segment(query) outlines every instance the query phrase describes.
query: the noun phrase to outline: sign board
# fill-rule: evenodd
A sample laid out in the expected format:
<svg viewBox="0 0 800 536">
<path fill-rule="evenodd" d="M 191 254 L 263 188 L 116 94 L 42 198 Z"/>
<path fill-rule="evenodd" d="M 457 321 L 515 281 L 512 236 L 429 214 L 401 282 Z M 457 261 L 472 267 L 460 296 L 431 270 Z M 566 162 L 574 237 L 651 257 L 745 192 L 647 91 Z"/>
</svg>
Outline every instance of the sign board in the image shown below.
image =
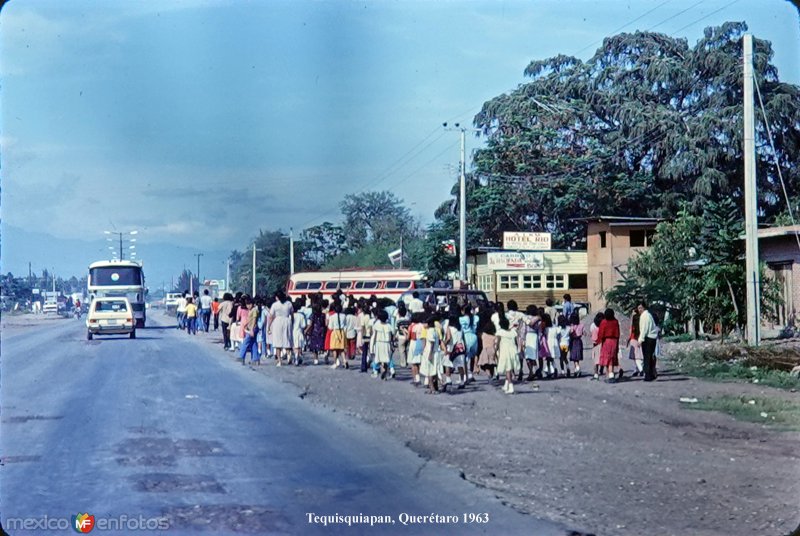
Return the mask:
<svg viewBox="0 0 800 536">
<path fill-rule="evenodd" d="M 507 251 L 505 252 L 491 252 L 487 253 L 487 265 L 492 270 L 544 270 L 544 256 L 542 253 L 522 252 L 515 252 Z"/>
<path fill-rule="evenodd" d="M 226 291 L 226 280 L 221 280 L 207 279 L 203 281 L 203 286 L 208 287 L 217 287 L 217 290 L 222 291 Z"/>
<path fill-rule="evenodd" d="M 503 248 L 507 250 L 551 250 L 551 233 L 515 232 L 503 232 Z"/>
<path fill-rule="evenodd" d="M 39 295 L 40 293 L 40 289 L 36 288 L 33 288 L 32 290 L 32 294 L 35 295 Z"/>
</svg>

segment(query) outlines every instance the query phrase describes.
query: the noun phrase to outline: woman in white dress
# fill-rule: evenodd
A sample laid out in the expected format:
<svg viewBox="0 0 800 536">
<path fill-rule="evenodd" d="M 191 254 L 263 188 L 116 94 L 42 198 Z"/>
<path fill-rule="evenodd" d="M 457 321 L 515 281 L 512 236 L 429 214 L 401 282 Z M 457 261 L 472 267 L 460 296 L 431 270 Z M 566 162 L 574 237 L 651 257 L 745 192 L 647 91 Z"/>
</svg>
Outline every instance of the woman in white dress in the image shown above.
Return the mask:
<svg viewBox="0 0 800 536">
<path fill-rule="evenodd" d="M 334 313 L 327 316 L 327 326 L 328 330 L 331 334 L 329 346 L 335 360 L 331 368 L 336 370 L 340 365 L 340 359 L 346 369 L 349 369 L 349 363 L 345 357 L 344 353 L 346 341 L 346 315 L 343 314 L 341 305 L 337 300 L 330 306 Z"/>
<path fill-rule="evenodd" d="M 305 333 L 308 323 L 305 314 L 301 311 L 305 301 L 301 298 L 298 298 L 295 302 L 295 308 L 296 312 L 292 315 L 291 323 L 292 327 L 292 338 L 294 358 L 294 365 L 299 366 L 302 362 L 302 353 L 305 346 Z"/>
<path fill-rule="evenodd" d="M 380 376 L 382 380 L 386 380 L 390 361 L 392 354 L 392 344 L 394 340 L 394 330 L 389 322 L 389 315 L 385 310 L 380 309 L 377 314 L 378 321 L 374 323 L 370 344 L 371 352 L 373 356 L 374 362 L 378 364 L 380 368 Z"/>
<path fill-rule="evenodd" d="M 496 337 L 498 341 L 498 367 L 497 371 L 499 375 L 505 374 L 506 380 L 502 390 L 508 394 L 514 394 L 514 376 L 518 374 L 521 369 L 518 354 L 519 350 L 516 330 L 510 328 L 509 319 L 502 315 L 499 320 L 500 329 L 496 333 Z"/>
<path fill-rule="evenodd" d="M 435 316 L 431 316 L 427 322 L 427 327 L 425 331 L 425 344 L 421 361 L 420 374 L 425 377 L 425 383 L 428 387 L 428 393 L 433 394 L 438 393 L 438 381 L 442 371 L 442 352 L 445 350 L 440 333 L 440 326 Z"/>
<path fill-rule="evenodd" d="M 272 305 L 270 309 L 270 322 L 269 327 L 272 344 L 275 349 L 277 362 L 278 367 L 282 364 L 282 360 L 284 356 L 289 360 L 292 347 L 291 334 L 291 321 L 293 313 L 293 307 L 287 296 L 282 291 L 275 294 L 276 301 Z"/>
<path fill-rule="evenodd" d="M 465 362 L 466 348 L 464 340 L 464 336 L 459 318 L 458 313 L 454 312 L 450 318 L 445 332 L 446 360 L 444 361 L 445 373 L 445 391 L 448 384 L 452 384 L 452 370 L 458 370 L 459 376 L 459 382 L 458 389 L 464 389 L 466 382 L 466 375 Z"/>
</svg>

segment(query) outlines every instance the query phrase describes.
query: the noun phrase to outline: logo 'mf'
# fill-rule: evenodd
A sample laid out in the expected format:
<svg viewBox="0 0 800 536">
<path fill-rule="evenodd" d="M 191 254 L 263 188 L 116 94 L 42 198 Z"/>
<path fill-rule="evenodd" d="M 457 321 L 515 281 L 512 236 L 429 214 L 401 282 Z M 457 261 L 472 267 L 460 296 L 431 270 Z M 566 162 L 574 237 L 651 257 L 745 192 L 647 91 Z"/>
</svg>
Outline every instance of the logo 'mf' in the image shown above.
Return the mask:
<svg viewBox="0 0 800 536">
<path fill-rule="evenodd" d="M 72 526 L 75 531 L 79 533 L 90 533 L 95 526 L 95 516 L 91 515 L 87 513 L 83 513 L 72 516 Z"/>
</svg>

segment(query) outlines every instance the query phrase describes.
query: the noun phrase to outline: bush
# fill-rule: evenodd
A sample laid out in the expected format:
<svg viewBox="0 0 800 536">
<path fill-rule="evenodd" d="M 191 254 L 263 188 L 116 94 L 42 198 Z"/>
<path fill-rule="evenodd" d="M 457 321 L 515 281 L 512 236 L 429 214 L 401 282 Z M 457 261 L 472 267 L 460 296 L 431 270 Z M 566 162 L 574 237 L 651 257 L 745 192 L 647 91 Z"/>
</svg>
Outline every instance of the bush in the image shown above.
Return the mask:
<svg viewBox="0 0 800 536">
<path fill-rule="evenodd" d="M 783 389 L 800 389 L 800 378 L 791 375 L 788 371 L 800 363 L 800 355 L 795 348 L 769 347 L 754 348 L 732 345 L 723 345 L 674 351 L 670 358 L 680 372 L 689 375 L 719 381 L 745 381 Z"/>
</svg>

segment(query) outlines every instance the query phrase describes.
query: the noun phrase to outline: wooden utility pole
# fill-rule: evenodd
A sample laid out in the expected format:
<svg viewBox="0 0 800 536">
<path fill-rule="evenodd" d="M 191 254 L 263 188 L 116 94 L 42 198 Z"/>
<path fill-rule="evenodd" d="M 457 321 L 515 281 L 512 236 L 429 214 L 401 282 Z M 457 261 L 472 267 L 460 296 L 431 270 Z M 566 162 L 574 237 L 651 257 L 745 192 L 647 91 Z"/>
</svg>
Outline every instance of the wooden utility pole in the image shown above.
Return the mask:
<svg viewBox="0 0 800 536">
<path fill-rule="evenodd" d="M 756 184 L 753 76 L 753 48 L 752 35 L 746 33 L 743 37 L 743 93 L 744 147 L 743 151 L 744 169 L 746 252 L 747 336 L 748 345 L 758 346 L 760 339 L 760 281 L 757 220 L 758 201 Z"/>
</svg>

